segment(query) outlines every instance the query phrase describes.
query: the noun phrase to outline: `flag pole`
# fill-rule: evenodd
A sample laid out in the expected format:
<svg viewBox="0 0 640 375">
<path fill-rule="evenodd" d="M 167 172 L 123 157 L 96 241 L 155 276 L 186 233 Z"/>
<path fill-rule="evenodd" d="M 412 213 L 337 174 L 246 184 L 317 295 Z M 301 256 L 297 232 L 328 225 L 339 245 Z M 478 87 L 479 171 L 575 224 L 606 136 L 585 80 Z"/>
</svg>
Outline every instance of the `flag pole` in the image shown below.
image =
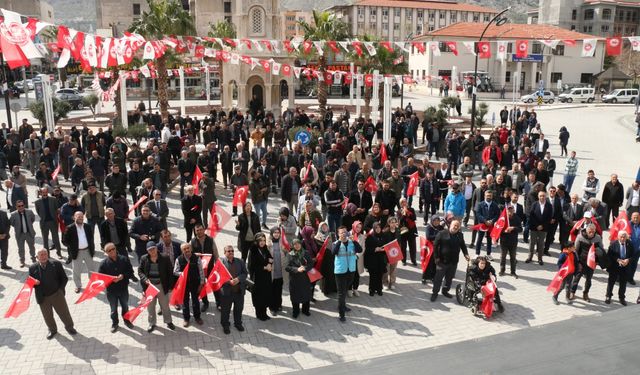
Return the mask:
<svg viewBox="0 0 640 375">
<path fill-rule="evenodd" d="M 10 110 L 9 89 L 8 84 L 7 71 L 5 65 L 3 52 L 0 52 L 0 64 L 2 65 L 3 85 L 3 91 L 5 104 L 5 108 L 7 115 L 7 123 L 10 130 L 12 127 L 12 122 Z"/>
</svg>

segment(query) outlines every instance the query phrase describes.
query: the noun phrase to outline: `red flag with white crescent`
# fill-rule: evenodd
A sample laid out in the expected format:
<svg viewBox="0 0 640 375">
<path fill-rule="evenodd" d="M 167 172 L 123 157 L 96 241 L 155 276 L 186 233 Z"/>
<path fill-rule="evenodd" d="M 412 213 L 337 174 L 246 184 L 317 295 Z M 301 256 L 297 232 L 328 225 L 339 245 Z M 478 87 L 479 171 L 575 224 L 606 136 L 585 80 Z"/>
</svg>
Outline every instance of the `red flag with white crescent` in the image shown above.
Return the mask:
<svg viewBox="0 0 640 375">
<path fill-rule="evenodd" d="M 169 304 L 175 306 L 183 304 L 184 296 L 186 290 L 186 286 L 188 275 L 189 268 L 190 264 L 188 262 L 187 264 L 176 282 L 170 299 Z"/>
<path fill-rule="evenodd" d="M 592 244 L 588 252 L 587 261 L 587 266 L 593 270 L 595 270 L 597 262 L 596 259 L 596 255 L 595 244 Z"/>
<path fill-rule="evenodd" d="M 192 179 L 191 183 L 194 187 L 194 194 L 198 196 L 199 191 L 199 187 L 198 186 L 203 177 L 203 175 L 198 165 L 197 167 L 196 165 L 195 170 Z"/>
<path fill-rule="evenodd" d="M 418 170 L 409 176 L 409 183 L 407 189 L 407 195 L 409 196 L 414 196 L 416 192 L 419 184 L 420 178 Z"/>
<path fill-rule="evenodd" d="M 247 199 L 248 193 L 248 187 L 249 186 L 245 185 L 244 186 L 240 186 L 236 187 L 236 190 L 233 197 L 232 204 L 234 206 L 241 206 L 245 204 Z"/>
<path fill-rule="evenodd" d="M 481 289 L 484 295 L 483 300 L 480 306 L 480 308 L 483 312 L 486 317 L 489 318 L 491 317 L 493 312 L 493 308 L 496 290 L 496 286 L 492 279 L 489 279 Z"/>
<path fill-rule="evenodd" d="M 326 250 L 329 243 L 329 235 L 325 240 L 316 257 L 316 262 L 314 266 L 315 269 L 319 271 L 321 268 L 322 263 L 325 255 L 326 254 Z"/>
<path fill-rule="evenodd" d="M 286 237 L 285 232 L 283 227 L 281 227 L 280 230 L 280 241 L 281 247 L 285 249 L 286 251 L 290 251 L 291 247 Z"/>
<path fill-rule="evenodd" d="M 380 152 L 380 159 L 381 165 L 384 165 L 385 161 L 389 160 L 388 159 L 386 146 L 383 141 L 382 145 L 381 143 Z"/>
<path fill-rule="evenodd" d="M 521 58 L 526 58 L 528 55 L 528 40 L 517 40 L 516 43 L 516 57 Z"/>
<path fill-rule="evenodd" d="M 212 255 L 210 254 L 201 254 L 200 257 L 200 261 L 202 265 L 204 271 L 205 273 L 208 268 L 208 266 L 212 258 Z"/>
<path fill-rule="evenodd" d="M 358 41 L 354 41 L 353 40 L 352 45 L 358 56 L 363 56 L 362 43 Z"/>
<path fill-rule="evenodd" d="M 480 223 L 482 224 L 477 224 L 471 227 L 472 230 L 479 231 L 484 231 L 482 232 L 490 231 L 492 227 L 484 223 Z"/>
<path fill-rule="evenodd" d="M 74 304 L 78 304 L 88 299 L 95 297 L 108 287 L 116 278 L 115 276 L 108 275 L 96 272 L 93 272 L 90 277 L 88 284 L 79 298 Z"/>
<path fill-rule="evenodd" d="M 394 240 L 383 247 L 388 259 L 389 264 L 393 264 L 403 260 L 403 256 L 401 251 L 400 250 L 400 246 L 397 240 Z"/>
<path fill-rule="evenodd" d="M 10 306 L 3 317 L 7 318 L 12 317 L 16 318 L 29 309 L 31 295 L 33 294 L 34 286 L 36 281 L 33 277 L 29 276 L 25 282 L 23 286 L 16 297 L 12 302 Z"/>
<path fill-rule="evenodd" d="M 491 57 L 491 53 L 490 44 L 489 42 L 477 42 L 478 56 L 479 58 L 483 59 L 487 59 Z"/>
<path fill-rule="evenodd" d="M 458 56 L 458 54 L 457 43 L 454 41 L 446 41 L 445 44 L 450 51 L 456 56 Z"/>
<path fill-rule="evenodd" d="M 59 174 L 61 170 L 61 165 L 59 164 L 55 170 L 53 172 L 51 176 L 52 180 L 55 180 Z"/>
<path fill-rule="evenodd" d="M 159 293 L 159 289 L 155 286 L 153 284 L 149 284 L 146 289 L 144 294 L 144 298 L 140 300 L 140 304 L 123 315 L 123 318 L 129 321 L 129 322 L 133 323 L 138 316 L 139 316 L 141 312 L 145 310 L 153 300 Z"/>
<path fill-rule="evenodd" d="M 377 192 L 378 188 L 375 179 L 374 180 L 373 176 L 369 176 L 365 182 L 364 188 L 367 191 L 374 194 Z"/>
<path fill-rule="evenodd" d="M 145 202 L 148 198 L 146 195 L 143 195 L 143 196 L 139 198 L 137 202 L 131 207 L 128 213 L 128 216 L 138 208 L 141 204 Z"/>
<path fill-rule="evenodd" d="M 432 242 L 428 240 L 424 237 L 420 236 L 421 258 L 421 264 L 422 272 L 425 272 L 427 268 L 434 251 Z"/>
<path fill-rule="evenodd" d="M 623 231 L 631 235 L 631 228 L 626 211 L 621 210 L 618 216 L 615 220 L 610 230 L 610 241 L 617 240 L 619 232 Z"/>
<path fill-rule="evenodd" d="M 307 270 L 307 274 L 311 283 L 313 283 L 323 278 L 323 276 L 318 269 L 314 268 L 311 268 L 308 272 Z"/>
<path fill-rule="evenodd" d="M 491 230 L 490 235 L 494 243 L 497 243 L 502 233 L 509 225 L 509 221 L 506 206 L 501 213 L 498 219 L 493 226 Z"/>
<path fill-rule="evenodd" d="M 570 251 L 567 255 L 566 260 L 556 274 L 547 288 L 547 290 L 555 294 L 559 291 L 563 281 L 565 277 L 569 275 L 574 273 L 575 269 L 574 260 L 574 253 Z"/>
<path fill-rule="evenodd" d="M 224 228 L 231 218 L 229 214 L 221 207 L 220 207 L 214 202 L 210 210 L 211 214 L 209 226 L 209 233 L 210 237 L 215 238 L 218 233 Z"/>
<path fill-rule="evenodd" d="M 220 259 L 217 259 L 211 272 L 208 277 L 204 287 L 200 293 L 199 298 L 202 298 L 211 292 L 215 292 L 221 289 L 224 284 L 228 281 L 232 279 L 231 275 Z"/>
</svg>

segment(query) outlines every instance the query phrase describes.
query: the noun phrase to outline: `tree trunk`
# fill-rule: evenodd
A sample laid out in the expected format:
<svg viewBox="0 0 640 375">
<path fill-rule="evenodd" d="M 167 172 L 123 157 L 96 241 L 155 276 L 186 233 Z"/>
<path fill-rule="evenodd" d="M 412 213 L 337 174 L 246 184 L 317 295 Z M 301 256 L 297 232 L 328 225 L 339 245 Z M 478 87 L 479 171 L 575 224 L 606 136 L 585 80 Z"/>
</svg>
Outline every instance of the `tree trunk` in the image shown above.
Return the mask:
<svg viewBox="0 0 640 375">
<path fill-rule="evenodd" d="M 116 125 L 118 122 L 121 126 L 123 122 L 122 118 L 121 107 L 120 85 L 121 84 L 117 83 L 119 75 L 119 71 L 115 70 L 111 70 L 111 85 L 118 84 L 114 92 L 114 102 L 116 117 Z"/>
<path fill-rule="evenodd" d="M 323 56 L 319 56 L 318 64 L 319 72 L 322 76 L 322 81 L 318 80 L 318 92 L 317 96 L 318 100 L 320 113 L 320 117 L 321 121 L 324 121 L 324 117 L 326 113 L 327 98 L 327 94 L 328 88 L 326 82 L 324 79 L 324 74 L 326 71 L 326 60 Z"/>
<path fill-rule="evenodd" d="M 378 98 L 378 102 L 379 104 L 377 109 L 379 112 L 379 118 L 382 119 L 384 115 L 384 110 L 383 112 L 384 104 L 384 85 L 383 83 L 379 83 Z"/>
<path fill-rule="evenodd" d="M 157 74 L 157 95 L 160 108 L 160 112 L 162 117 L 163 122 L 168 121 L 168 92 L 167 94 L 168 78 L 166 64 L 166 56 L 162 56 L 156 60 Z"/>
</svg>

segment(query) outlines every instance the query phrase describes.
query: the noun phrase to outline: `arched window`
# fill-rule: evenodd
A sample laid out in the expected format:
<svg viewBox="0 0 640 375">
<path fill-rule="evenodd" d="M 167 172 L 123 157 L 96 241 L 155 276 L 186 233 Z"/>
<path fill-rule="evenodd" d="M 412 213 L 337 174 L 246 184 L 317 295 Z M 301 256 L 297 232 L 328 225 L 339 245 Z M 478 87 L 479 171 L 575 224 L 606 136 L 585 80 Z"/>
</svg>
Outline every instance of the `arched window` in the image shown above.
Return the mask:
<svg viewBox="0 0 640 375">
<path fill-rule="evenodd" d="M 264 10 L 260 7 L 255 7 L 250 10 L 249 16 L 249 20 L 250 34 L 256 36 L 263 36 L 265 33 L 265 14 Z"/>
</svg>

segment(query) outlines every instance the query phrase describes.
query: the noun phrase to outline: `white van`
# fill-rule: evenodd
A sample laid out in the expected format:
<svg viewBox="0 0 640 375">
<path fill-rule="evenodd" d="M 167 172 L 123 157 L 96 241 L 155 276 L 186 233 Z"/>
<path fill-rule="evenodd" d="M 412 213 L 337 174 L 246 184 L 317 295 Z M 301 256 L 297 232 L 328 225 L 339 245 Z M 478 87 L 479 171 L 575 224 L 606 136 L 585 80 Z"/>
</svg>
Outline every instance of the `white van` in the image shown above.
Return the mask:
<svg viewBox="0 0 640 375">
<path fill-rule="evenodd" d="M 582 87 L 584 88 L 573 88 L 568 91 L 563 93 L 558 96 L 558 100 L 561 102 L 572 103 L 573 101 L 580 102 L 585 102 L 590 103 L 595 100 L 595 88 Z"/>
<path fill-rule="evenodd" d="M 638 96 L 638 89 L 616 89 L 611 92 L 603 96 L 602 101 L 606 103 L 635 103 L 636 99 Z"/>
</svg>

